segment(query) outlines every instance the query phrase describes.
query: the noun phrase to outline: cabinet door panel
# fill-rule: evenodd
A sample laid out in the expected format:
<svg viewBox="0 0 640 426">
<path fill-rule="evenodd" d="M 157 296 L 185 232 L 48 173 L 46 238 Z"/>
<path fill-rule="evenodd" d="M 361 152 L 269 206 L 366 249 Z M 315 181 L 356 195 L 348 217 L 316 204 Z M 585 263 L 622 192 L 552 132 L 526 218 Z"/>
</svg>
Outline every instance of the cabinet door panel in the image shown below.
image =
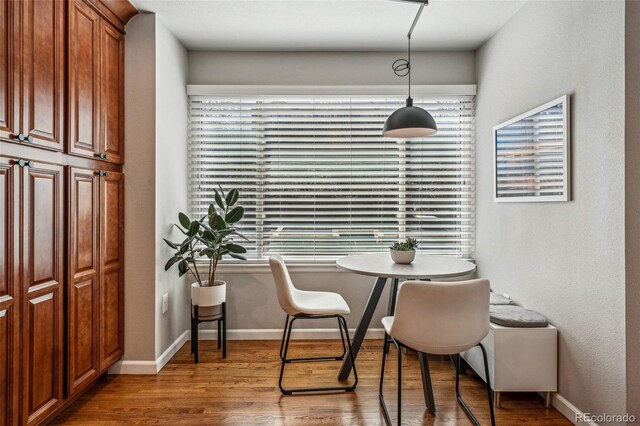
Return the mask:
<svg viewBox="0 0 640 426">
<path fill-rule="evenodd" d="M 16 98 L 15 93 L 14 75 L 15 71 L 14 60 L 16 41 L 14 37 L 16 27 L 14 14 L 16 2 L 9 0 L 0 0 L 0 139 L 10 140 L 14 141 L 13 134 L 17 129 L 15 123 L 15 110 L 14 103 Z"/>
<path fill-rule="evenodd" d="M 18 326 L 19 316 L 19 307 L 17 265 L 18 254 L 16 251 L 18 246 L 14 242 L 18 227 L 19 210 L 17 210 L 19 205 L 16 201 L 19 191 L 18 184 L 19 180 L 15 173 L 18 168 L 12 165 L 10 159 L 0 158 L 0 425 L 17 425 L 19 418 L 18 408 L 19 360 L 19 330 Z"/>
<path fill-rule="evenodd" d="M 100 22 L 99 15 L 91 8 L 79 0 L 69 1 L 69 149 L 70 153 L 94 158 L 100 149 L 99 142 L 99 114 L 100 102 L 99 98 L 100 46 Z"/>
<path fill-rule="evenodd" d="M 21 204 L 23 208 L 22 225 L 22 286 L 23 308 L 21 321 L 22 337 L 22 410 L 26 425 L 38 423 L 60 405 L 63 397 L 63 314 L 62 291 L 63 264 L 62 201 L 63 193 L 62 166 L 37 165 L 33 167 L 23 167 L 22 180 L 22 197 Z"/>
<path fill-rule="evenodd" d="M 99 218 L 98 214 L 99 204 L 99 178 L 93 170 L 71 168 L 69 186 L 69 283 L 68 352 L 69 393 L 72 395 L 95 378 L 99 372 L 99 330 L 98 326 L 99 314 L 99 270 L 98 253 L 99 247 L 98 236 Z"/>
<path fill-rule="evenodd" d="M 53 0 L 24 0 L 19 2 L 22 12 L 22 36 L 20 49 L 22 58 L 22 133 L 33 138 L 29 144 L 62 151 L 63 146 L 64 118 L 64 39 L 65 17 L 64 2 Z"/>
<path fill-rule="evenodd" d="M 103 372 L 122 356 L 124 349 L 124 245 L 124 175 L 120 173 L 112 173 L 101 179 L 101 234 L 102 238 L 101 271 L 101 368 Z"/>
<path fill-rule="evenodd" d="M 108 156 L 108 161 L 123 164 L 124 155 L 124 36 L 107 22 L 103 21 L 101 33 L 101 84 L 100 151 Z"/>
</svg>

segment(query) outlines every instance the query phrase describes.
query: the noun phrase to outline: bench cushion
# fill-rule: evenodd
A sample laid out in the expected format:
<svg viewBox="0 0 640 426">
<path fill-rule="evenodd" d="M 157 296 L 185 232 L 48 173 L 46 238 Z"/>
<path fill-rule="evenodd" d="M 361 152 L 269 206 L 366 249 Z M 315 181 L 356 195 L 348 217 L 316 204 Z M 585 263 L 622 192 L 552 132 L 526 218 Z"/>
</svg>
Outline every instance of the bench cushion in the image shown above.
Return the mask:
<svg viewBox="0 0 640 426">
<path fill-rule="evenodd" d="M 490 304 L 493 305 L 510 305 L 514 304 L 514 302 L 506 297 L 502 295 L 497 293 L 491 292 L 490 295 Z"/>
<path fill-rule="evenodd" d="M 490 308 L 490 322 L 506 327 L 522 328 L 545 327 L 549 324 L 545 317 L 538 313 L 515 305 L 492 305 Z"/>
</svg>

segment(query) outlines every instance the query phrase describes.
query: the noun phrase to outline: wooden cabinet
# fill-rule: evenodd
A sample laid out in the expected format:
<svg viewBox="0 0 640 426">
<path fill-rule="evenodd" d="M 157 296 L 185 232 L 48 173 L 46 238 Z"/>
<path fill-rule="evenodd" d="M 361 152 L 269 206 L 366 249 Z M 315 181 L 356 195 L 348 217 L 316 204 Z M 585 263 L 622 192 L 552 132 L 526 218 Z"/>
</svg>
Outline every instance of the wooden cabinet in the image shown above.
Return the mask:
<svg viewBox="0 0 640 426">
<path fill-rule="evenodd" d="M 20 38 L 14 48 L 18 48 L 20 60 L 15 63 L 20 63 L 19 72 L 22 83 L 20 96 L 21 106 L 21 123 L 18 138 L 23 143 L 56 150 L 63 150 L 64 114 L 65 93 L 64 89 L 65 67 L 64 57 L 65 47 L 65 2 L 53 0 L 23 0 L 19 2 L 13 2 L 15 7 L 20 9 Z"/>
<path fill-rule="evenodd" d="M 68 296 L 68 366 L 69 394 L 71 395 L 96 378 L 100 370 L 99 361 L 99 262 L 99 177 L 94 170 L 71 168 L 69 174 L 69 227 L 68 237 L 69 241 L 68 260 L 69 291 Z"/>
<path fill-rule="evenodd" d="M 105 17 L 110 15 L 100 8 L 102 1 L 72 0 L 0 0 L 0 139 L 53 150 L 62 150 L 66 139 L 66 151 L 71 154 L 122 164 L 124 160 L 124 36 L 121 30 L 122 20 L 110 21 Z M 111 0 L 110 4 L 117 7 L 130 18 L 132 13 L 122 0 Z M 65 119 L 68 131 L 64 133 Z M 68 52 L 65 59 L 65 48 Z"/>
<path fill-rule="evenodd" d="M 15 83 L 16 80 L 14 75 L 16 71 L 14 64 L 15 46 L 15 42 L 14 37 L 16 33 L 14 15 L 19 8 L 15 7 L 20 3 L 8 0 L 0 0 L 0 139 L 13 140 L 14 131 L 17 131 L 16 120 L 16 109 L 15 104 L 17 86 Z"/>
<path fill-rule="evenodd" d="M 121 172 L 124 158 L 124 26 L 137 12 L 128 0 L 0 0 L 0 186 L 0 426 L 34 425 L 48 422 L 89 386 L 124 354 L 124 177 Z"/>
<path fill-rule="evenodd" d="M 10 160 L 0 157 L 0 426 L 17 424 L 19 417 L 19 409 L 18 405 L 19 397 L 19 330 L 18 325 L 20 306 L 18 265 L 17 246 L 14 242 L 19 230 L 18 222 L 13 219 L 19 216 L 18 204 L 15 198 L 19 193 L 19 176 L 16 176 L 16 169 Z"/>
<path fill-rule="evenodd" d="M 69 391 L 71 396 L 96 378 L 122 356 L 124 343 L 123 327 L 124 289 L 123 271 L 124 191 L 124 178 L 122 173 L 71 168 L 69 175 L 69 267 L 69 293 L 68 297 L 69 315 L 68 323 Z"/>
<path fill-rule="evenodd" d="M 81 0 L 72 0 L 68 2 L 69 12 L 69 145 L 68 149 L 70 153 L 95 158 L 100 154 L 99 134 L 100 90 L 100 18 L 97 12 Z"/>
<path fill-rule="evenodd" d="M 65 9 L 63 1 L 45 0 L 0 0 L 0 138 L 22 144 L 55 150 L 62 150 L 64 137 L 65 97 L 65 69 L 64 65 L 65 43 Z"/>
<path fill-rule="evenodd" d="M 106 370 L 123 355 L 124 351 L 124 174 L 115 172 L 111 172 L 101 178 L 100 187 L 100 244 L 101 248 L 100 265 L 101 276 L 100 281 L 100 364 L 102 373 Z"/>
<path fill-rule="evenodd" d="M 101 104 L 100 127 L 100 152 L 107 156 L 106 160 L 117 163 L 123 163 L 124 159 L 124 41 L 123 35 L 107 22 L 101 21 L 101 43 L 100 47 L 101 57 L 100 61 L 101 65 Z"/>
<path fill-rule="evenodd" d="M 2 391 L 0 420 L 5 424 L 37 424 L 60 406 L 63 398 L 63 287 L 64 283 L 63 254 L 63 167 L 10 159 L 0 158 L 0 195 L 3 201 L 0 216 L 2 247 L 0 251 L 0 321 L 0 384 Z"/>
<path fill-rule="evenodd" d="M 35 424 L 45 418 L 59 406 L 63 398 L 63 255 L 64 251 L 63 216 L 63 166 L 37 164 L 22 167 L 22 198 L 20 203 L 22 210 L 22 263 L 21 268 L 23 305 L 21 322 L 22 338 L 22 394 L 23 416 L 27 418 L 26 424 Z"/>
<path fill-rule="evenodd" d="M 124 35 L 108 22 L 100 17 L 96 11 L 82 0 L 69 1 L 69 90 L 70 102 L 69 127 L 70 131 L 69 152 L 73 154 L 90 157 L 121 164 L 124 156 Z"/>
</svg>

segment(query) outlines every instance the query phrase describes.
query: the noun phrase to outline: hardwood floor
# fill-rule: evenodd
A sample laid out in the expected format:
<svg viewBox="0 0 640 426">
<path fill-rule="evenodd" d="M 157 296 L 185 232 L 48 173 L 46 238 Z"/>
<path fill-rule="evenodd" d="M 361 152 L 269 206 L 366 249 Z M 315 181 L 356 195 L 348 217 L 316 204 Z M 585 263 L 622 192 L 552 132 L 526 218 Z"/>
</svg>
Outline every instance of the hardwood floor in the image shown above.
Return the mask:
<svg viewBox="0 0 640 426">
<path fill-rule="evenodd" d="M 193 364 L 188 341 L 157 376 L 107 376 L 52 422 L 54 424 L 96 425 L 117 424 L 291 425 L 384 425 L 379 407 L 377 391 L 380 371 L 381 341 L 368 341 L 363 346 L 357 361 L 360 382 L 355 393 L 282 396 L 277 387 L 280 362 L 278 357 L 279 341 L 230 341 L 228 358 L 223 360 L 213 341 L 201 341 L 200 364 Z M 448 425 L 472 425 L 455 400 L 455 374 L 450 362 L 442 357 L 429 358 L 437 411 L 435 416 L 425 411 L 421 387 L 419 365 L 415 356 L 405 356 L 403 396 L 403 424 Z M 553 408 L 545 408 L 541 397 L 536 394 L 503 394 L 502 408 L 496 410 L 497 425 L 571 425 L 569 421 Z M 334 383 L 339 366 L 338 362 L 288 364 L 285 374 L 285 385 L 325 384 Z M 461 378 L 462 396 L 483 425 L 490 423 L 484 383 L 473 372 Z M 339 343 L 334 341 L 293 341 L 289 356 L 298 356 L 332 352 L 339 353 Z M 395 351 L 392 349 L 387 368 L 385 395 L 395 422 L 395 363 Z"/>
</svg>

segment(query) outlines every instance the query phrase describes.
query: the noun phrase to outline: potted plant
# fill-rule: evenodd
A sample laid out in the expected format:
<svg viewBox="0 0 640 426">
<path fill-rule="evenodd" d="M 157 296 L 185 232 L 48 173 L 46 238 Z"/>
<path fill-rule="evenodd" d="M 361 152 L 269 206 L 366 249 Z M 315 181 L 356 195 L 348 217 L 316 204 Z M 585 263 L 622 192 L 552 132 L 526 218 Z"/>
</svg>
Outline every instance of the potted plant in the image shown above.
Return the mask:
<svg viewBox="0 0 640 426">
<path fill-rule="evenodd" d="M 175 225 L 185 237 L 182 242 L 174 242 L 163 239 L 175 252 L 165 265 L 165 272 L 177 264 L 179 276 L 190 273 L 196 281 L 191 284 L 192 304 L 202 306 L 217 306 L 226 301 L 226 282 L 216 279 L 217 267 L 222 257 L 227 255 L 237 259 L 246 260 L 243 255 L 247 250 L 233 240 L 236 236 L 246 240 L 237 230 L 235 226 L 242 218 L 244 214 L 244 208 L 240 206 L 235 206 L 239 197 L 239 191 L 235 189 L 230 190 L 226 195 L 220 186 L 220 192 L 215 190 L 215 204 L 209 206 L 207 214 L 198 220 L 191 220 L 185 213 L 178 213 L 179 223 Z M 203 259 L 207 261 L 206 275 L 201 273 L 198 269 L 198 261 Z"/>
<path fill-rule="evenodd" d="M 397 242 L 393 244 L 390 248 L 390 252 L 392 260 L 396 263 L 401 264 L 410 264 L 414 260 L 418 244 L 416 239 L 412 238 L 408 238 L 402 242 Z"/>
</svg>

